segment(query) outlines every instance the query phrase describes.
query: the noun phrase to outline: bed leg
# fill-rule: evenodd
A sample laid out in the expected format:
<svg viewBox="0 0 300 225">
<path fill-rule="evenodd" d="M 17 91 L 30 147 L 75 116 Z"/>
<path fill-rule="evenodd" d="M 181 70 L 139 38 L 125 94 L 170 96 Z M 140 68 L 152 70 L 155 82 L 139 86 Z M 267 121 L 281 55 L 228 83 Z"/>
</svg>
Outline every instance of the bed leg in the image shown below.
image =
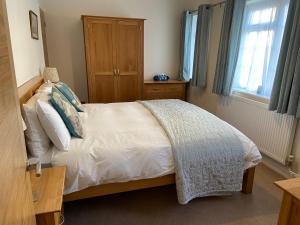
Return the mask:
<svg viewBox="0 0 300 225">
<path fill-rule="evenodd" d="M 252 193 L 254 177 L 255 171 L 255 167 L 253 167 L 248 169 L 247 169 L 244 174 L 243 179 L 242 191 L 244 194 L 248 194 Z"/>
</svg>

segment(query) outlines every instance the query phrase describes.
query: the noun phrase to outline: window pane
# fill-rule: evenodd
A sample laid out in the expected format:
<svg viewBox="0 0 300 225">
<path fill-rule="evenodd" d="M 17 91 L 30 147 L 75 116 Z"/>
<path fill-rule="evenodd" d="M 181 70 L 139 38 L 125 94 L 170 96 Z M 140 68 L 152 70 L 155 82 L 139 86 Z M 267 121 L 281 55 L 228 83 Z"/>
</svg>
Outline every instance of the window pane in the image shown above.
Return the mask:
<svg viewBox="0 0 300 225">
<path fill-rule="evenodd" d="M 248 92 L 266 97 L 270 97 L 271 91 L 273 84 L 278 59 L 281 45 L 285 22 L 287 16 L 288 0 L 248 0 L 246 5 L 242 30 L 240 47 L 234 80 L 233 89 L 236 90 Z"/>
<path fill-rule="evenodd" d="M 257 10 L 252 12 L 250 16 L 250 24 L 253 25 L 264 23 L 267 23 L 274 22 L 275 18 L 276 10 L 276 8 L 266 8 L 268 9 L 261 10 Z"/>
<path fill-rule="evenodd" d="M 190 45 L 191 43 L 190 60 L 190 65 L 191 71 L 190 69 L 190 74 L 189 78 L 192 79 L 193 67 L 194 59 L 195 43 L 196 34 L 197 22 L 198 15 L 196 13 L 194 16 L 193 14 L 192 24 L 191 37 L 191 41 Z"/>
</svg>

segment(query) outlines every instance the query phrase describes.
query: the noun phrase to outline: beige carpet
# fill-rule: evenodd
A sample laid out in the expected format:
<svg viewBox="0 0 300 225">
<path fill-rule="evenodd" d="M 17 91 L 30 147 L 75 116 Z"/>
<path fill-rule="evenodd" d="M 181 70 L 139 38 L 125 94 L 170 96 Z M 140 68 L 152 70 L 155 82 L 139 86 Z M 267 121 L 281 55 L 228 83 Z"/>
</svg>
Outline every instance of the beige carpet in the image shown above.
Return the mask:
<svg viewBox="0 0 300 225">
<path fill-rule="evenodd" d="M 73 202 L 65 204 L 65 225 L 149 225 L 276 225 L 277 218 L 279 212 L 282 193 L 272 183 L 283 178 L 264 166 L 258 166 L 256 173 L 254 189 L 252 194 L 246 195 L 239 193 L 226 197 L 214 197 L 202 198 L 194 200 L 188 204 L 183 206 L 177 203 L 175 186 L 169 186 L 125 193 Z"/>
</svg>

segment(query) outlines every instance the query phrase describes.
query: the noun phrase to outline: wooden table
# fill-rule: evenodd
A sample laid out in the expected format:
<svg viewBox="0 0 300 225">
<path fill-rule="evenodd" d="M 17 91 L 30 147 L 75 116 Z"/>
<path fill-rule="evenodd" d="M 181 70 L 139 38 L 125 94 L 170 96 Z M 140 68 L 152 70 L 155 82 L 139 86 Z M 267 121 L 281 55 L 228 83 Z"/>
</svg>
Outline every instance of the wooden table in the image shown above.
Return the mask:
<svg viewBox="0 0 300 225">
<path fill-rule="evenodd" d="M 275 182 L 275 183 L 278 187 L 284 191 L 282 203 L 279 217 L 278 221 L 278 225 L 300 225 L 300 178 L 294 178 L 296 179 L 292 179 L 280 181 Z"/>
<path fill-rule="evenodd" d="M 50 168 L 42 169 L 42 174 L 39 178 L 35 176 L 35 171 L 30 171 L 31 182 L 32 184 L 32 190 L 34 195 L 37 199 L 34 203 L 37 225 L 59 225 L 61 222 L 61 215 L 63 198 L 64 184 L 66 167 L 54 167 Z"/>
</svg>

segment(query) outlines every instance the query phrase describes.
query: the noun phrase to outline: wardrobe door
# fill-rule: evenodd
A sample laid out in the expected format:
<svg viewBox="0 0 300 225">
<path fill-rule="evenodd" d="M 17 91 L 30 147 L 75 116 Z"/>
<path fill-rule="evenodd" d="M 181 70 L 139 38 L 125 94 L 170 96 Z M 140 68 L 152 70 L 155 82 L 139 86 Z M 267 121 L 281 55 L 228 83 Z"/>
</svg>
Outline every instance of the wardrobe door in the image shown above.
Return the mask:
<svg viewBox="0 0 300 225">
<path fill-rule="evenodd" d="M 117 34 L 116 38 L 117 52 L 117 62 L 118 92 L 118 101 L 125 102 L 130 101 L 134 101 L 141 98 L 143 78 L 143 70 L 142 72 L 143 64 L 143 54 L 142 50 L 143 40 L 143 21 L 125 20 L 119 20 L 117 23 Z"/>
<path fill-rule="evenodd" d="M 117 90 L 116 89 L 117 81 L 115 77 L 116 54 L 114 41 L 116 24 L 113 20 L 108 19 L 86 18 L 85 21 L 85 37 L 86 49 L 87 71 L 88 75 L 89 97 L 89 102 L 94 103 L 108 103 L 116 101 Z"/>
</svg>

